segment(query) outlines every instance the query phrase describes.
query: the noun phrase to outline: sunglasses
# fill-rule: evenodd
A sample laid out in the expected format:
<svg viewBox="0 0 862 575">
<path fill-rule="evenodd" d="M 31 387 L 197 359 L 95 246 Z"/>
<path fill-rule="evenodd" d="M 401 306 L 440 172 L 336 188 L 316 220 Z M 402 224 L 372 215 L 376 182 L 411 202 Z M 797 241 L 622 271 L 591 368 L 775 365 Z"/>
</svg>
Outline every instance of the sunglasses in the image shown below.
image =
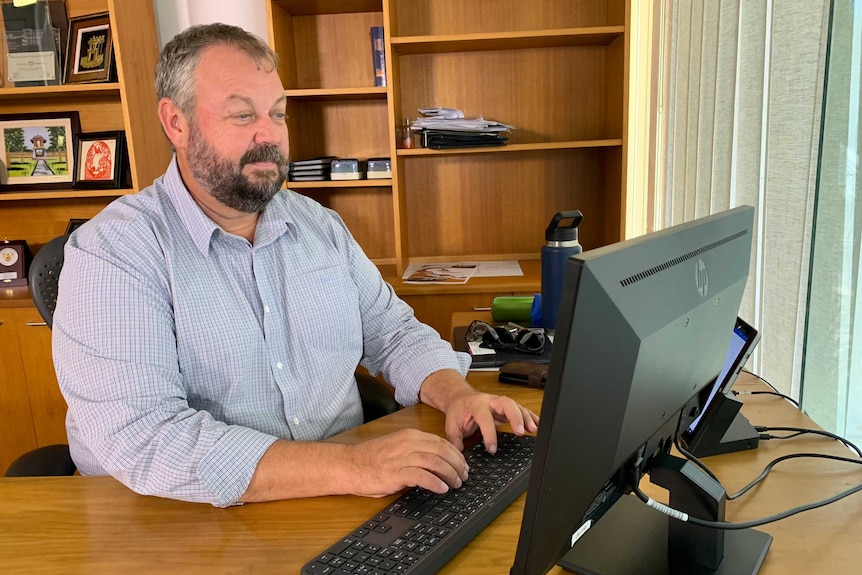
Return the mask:
<svg viewBox="0 0 862 575">
<path fill-rule="evenodd" d="M 480 347 L 493 349 L 510 350 L 533 354 L 541 354 L 543 350 L 545 341 L 544 333 L 527 328 L 511 322 L 504 325 L 493 326 L 485 322 L 476 320 L 471 323 L 466 332 L 465 337 L 466 342 L 480 342 Z"/>
</svg>

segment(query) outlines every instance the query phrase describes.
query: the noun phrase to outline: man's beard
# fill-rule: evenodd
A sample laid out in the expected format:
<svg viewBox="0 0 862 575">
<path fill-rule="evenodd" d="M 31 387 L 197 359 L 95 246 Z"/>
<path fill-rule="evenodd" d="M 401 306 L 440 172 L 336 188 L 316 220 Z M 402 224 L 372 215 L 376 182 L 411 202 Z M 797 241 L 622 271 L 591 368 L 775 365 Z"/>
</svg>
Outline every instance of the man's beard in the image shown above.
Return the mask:
<svg viewBox="0 0 862 575">
<path fill-rule="evenodd" d="M 194 177 L 214 198 L 227 207 L 246 213 L 254 213 L 262 211 L 278 191 L 287 177 L 289 165 L 278 147 L 273 145 L 261 145 L 245 153 L 237 163 L 221 158 L 216 150 L 204 138 L 195 123 L 190 126 L 188 157 L 189 166 Z M 276 169 L 255 171 L 256 182 L 252 182 L 243 172 L 243 166 L 258 162 L 272 162 L 276 164 Z"/>
</svg>

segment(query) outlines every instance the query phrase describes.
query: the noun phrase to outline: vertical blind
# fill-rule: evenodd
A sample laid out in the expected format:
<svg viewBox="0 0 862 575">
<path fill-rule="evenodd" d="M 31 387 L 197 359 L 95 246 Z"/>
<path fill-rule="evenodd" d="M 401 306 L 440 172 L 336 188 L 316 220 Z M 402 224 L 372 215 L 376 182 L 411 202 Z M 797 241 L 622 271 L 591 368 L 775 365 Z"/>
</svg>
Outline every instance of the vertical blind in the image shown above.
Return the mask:
<svg viewBox="0 0 862 575">
<path fill-rule="evenodd" d="M 762 332 L 762 342 L 748 366 L 783 392 L 798 397 L 801 372 L 812 225 L 826 49 L 828 33 L 829 0 L 671 0 L 665 17 L 670 21 L 663 38 L 666 102 L 660 115 L 667 165 L 655 192 L 661 195 L 659 218 L 666 227 L 744 204 L 755 206 L 756 212 L 750 275 L 739 314 Z"/>
</svg>

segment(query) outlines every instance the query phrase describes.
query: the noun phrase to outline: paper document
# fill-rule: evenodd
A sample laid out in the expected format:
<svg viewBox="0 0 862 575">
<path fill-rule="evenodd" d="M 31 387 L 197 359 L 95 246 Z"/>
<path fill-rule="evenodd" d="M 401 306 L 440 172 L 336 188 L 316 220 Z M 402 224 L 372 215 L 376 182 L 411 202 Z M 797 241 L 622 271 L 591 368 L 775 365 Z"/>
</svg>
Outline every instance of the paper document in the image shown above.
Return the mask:
<svg viewBox="0 0 862 575">
<path fill-rule="evenodd" d="M 439 264 L 426 264 L 412 265 L 407 268 L 403 277 L 404 283 L 413 284 L 463 284 L 467 282 L 469 278 L 473 276 L 478 266 L 474 263 L 441 263 Z"/>
<path fill-rule="evenodd" d="M 461 110 L 442 107 L 427 107 L 425 108 L 419 108 L 418 111 L 425 116 L 448 120 L 465 118 Z"/>
<path fill-rule="evenodd" d="M 515 259 L 506 261 L 458 262 L 447 262 L 428 264 L 409 264 L 402 277 L 405 283 L 424 283 L 464 284 L 471 277 L 493 277 L 524 276 L 519 264 Z"/>
<path fill-rule="evenodd" d="M 474 277 L 496 277 L 519 276 L 524 276 L 523 272 L 517 260 L 509 260 L 505 261 L 488 261 L 478 262 L 478 267 Z"/>
<path fill-rule="evenodd" d="M 419 108 L 418 110 L 424 117 L 417 118 L 413 123 L 414 129 L 460 131 L 476 132 L 485 133 L 506 132 L 517 128 L 513 126 L 490 120 L 486 120 L 481 116 L 471 119 L 465 118 L 463 112 L 457 109 L 441 108 Z"/>
</svg>

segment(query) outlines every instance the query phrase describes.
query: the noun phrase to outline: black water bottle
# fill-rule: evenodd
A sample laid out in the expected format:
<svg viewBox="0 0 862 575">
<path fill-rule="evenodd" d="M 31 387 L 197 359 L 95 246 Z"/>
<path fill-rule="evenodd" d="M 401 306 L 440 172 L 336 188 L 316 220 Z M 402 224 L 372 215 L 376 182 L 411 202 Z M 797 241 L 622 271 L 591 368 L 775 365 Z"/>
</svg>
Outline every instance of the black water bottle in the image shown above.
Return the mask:
<svg viewBox="0 0 862 575">
<path fill-rule="evenodd" d="M 558 212 L 554 215 L 545 232 L 546 243 L 541 250 L 541 283 L 542 325 L 547 332 L 551 333 L 555 330 L 559 305 L 563 284 L 567 261 L 570 256 L 581 253 L 582 248 L 578 241 L 578 227 L 583 218 L 583 214 L 578 210 Z"/>
</svg>

